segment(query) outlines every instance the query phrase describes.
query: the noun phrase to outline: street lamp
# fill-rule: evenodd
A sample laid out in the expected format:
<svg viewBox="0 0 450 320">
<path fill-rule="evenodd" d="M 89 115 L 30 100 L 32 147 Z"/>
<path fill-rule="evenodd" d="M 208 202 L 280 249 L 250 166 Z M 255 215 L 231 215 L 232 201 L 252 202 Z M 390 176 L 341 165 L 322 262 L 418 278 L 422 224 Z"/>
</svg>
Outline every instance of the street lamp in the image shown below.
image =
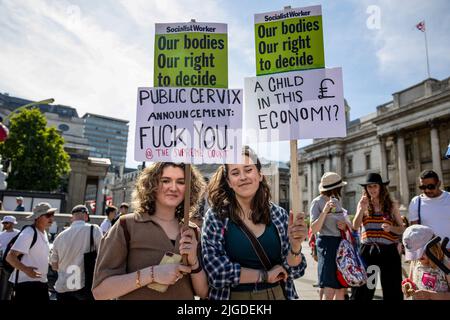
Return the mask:
<svg viewBox="0 0 450 320">
<path fill-rule="evenodd" d="M 4 121 L 6 124 L 6 122 L 12 115 L 21 111 L 27 108 L 37 105 L 44 105 L 54 103 L 55 100 L 52 98 L 44 100 L 35 102 L 34 102 L 18 107 L 5 117 Z"/>
</svg>

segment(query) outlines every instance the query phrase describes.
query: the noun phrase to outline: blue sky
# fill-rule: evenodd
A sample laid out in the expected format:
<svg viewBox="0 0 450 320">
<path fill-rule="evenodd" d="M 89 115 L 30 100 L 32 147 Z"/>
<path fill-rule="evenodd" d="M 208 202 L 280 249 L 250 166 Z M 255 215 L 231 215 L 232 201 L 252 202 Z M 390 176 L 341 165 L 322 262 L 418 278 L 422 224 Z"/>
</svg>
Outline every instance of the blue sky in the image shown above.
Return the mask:
<svg viewBox="0 0 450 320">
<path fill-rule="evenodd" d="M 194 18 L 200 22 L 220 22 L 228 24 L 229 57 L 229 88 L 243 88 L 244 77 L 255 76 L 255 60 L 253 26 L 253 14 L 279 10 L 288 4 L 294 8 L 322 4 L 326 67 L 343 67 L 344 94 L 351 108 L 351 120 L 376 111 L 376 106 L 391 100 L 391 94 L 424 80 L 427 76 L 423 34 L 414 27 L 419 21 L 426 20 L 431 76 L 438 79 L 450 77 L 450 2 L 446 0 L 370 0 L 300 1 L 267 1 L 181 0 L 177 1 L 121 0 L 86 1 L 0 0 L 0 92 L 33 100 L 55 98 L 55 103 L 74 106 L 80 115 L 89 112 L 130 120 L 130 129 L 127 166 L 137 166 L 133 160 L 136 87 L 153 85 L 153 58 L 154 24 L 161 22 L 184 22 Z M 263 156 L 277 160 L 287 160 L 288 143 L 281 143 L 261 151 Z M 376 24 L 368 24 L 376 16 L 380 17 Z"/>
</svg>

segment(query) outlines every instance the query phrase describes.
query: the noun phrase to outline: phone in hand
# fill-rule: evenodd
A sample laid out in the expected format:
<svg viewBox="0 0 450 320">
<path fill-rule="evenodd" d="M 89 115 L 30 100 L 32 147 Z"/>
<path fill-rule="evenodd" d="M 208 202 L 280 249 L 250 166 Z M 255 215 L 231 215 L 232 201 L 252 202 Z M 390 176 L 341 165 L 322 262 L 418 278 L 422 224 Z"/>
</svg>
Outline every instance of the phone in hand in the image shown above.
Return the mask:
<svg viewBox="0 0 450 320">
<path fill-rule="evenodd" d="M 180 263 L 182 259 L 182 256 L 178 254 L 171 252 L 167 251 L 161 260 L 159 264 L 159 265 L 168 264 Z M 169 285 L 153 282 L 147 285 L 148 288 L 164 293 L 163 292 L 167 291 Z"/>
</svg>

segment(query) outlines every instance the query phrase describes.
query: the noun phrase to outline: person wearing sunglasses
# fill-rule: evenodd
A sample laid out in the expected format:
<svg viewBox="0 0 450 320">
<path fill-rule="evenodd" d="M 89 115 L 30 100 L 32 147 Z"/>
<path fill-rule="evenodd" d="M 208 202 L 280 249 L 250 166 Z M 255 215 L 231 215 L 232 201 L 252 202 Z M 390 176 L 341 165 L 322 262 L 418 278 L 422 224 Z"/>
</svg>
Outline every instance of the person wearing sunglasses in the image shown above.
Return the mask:
<svg viewBox="0 0 450 320">
<path fill-rule="evenodd" d="M 9 264 L 15 268 L 9 279 L 10 282 L 15 283 L 14 292 L 15 290 L 14 299 L 17 301 L 29 302 L 30 301 L 49 301 L 47 277 L 49 261 L 49 254 L 50 248 L 46 230 L 52 225 L 56 208 L 52 208 L 50 204 L 46 202 L 41 202 L 33 208 L 33 214 L 26 218 L 34 222 L 31 227 L 23 228 L 8 254 L 6 259 Z M 35 243 L 33 239 L 36 239 Z"/>
<path fill-rule="evenodd" d="M 411 201 L 409 207 L 409 218 L 411 225 L 415 224 L 419 224 L 427 226 L 433 230 L 435 234 L 443 239 L 446 237 L 450 237 L 450 193 L 441 189 L 441 182 L 437 173 L 432 170 L 426 170 L 421 173 L 419 188 L 423 193 L 415 197 Z M 450 248 L 450 242 L 447 246 L 448 251 Z"/>
</svg>

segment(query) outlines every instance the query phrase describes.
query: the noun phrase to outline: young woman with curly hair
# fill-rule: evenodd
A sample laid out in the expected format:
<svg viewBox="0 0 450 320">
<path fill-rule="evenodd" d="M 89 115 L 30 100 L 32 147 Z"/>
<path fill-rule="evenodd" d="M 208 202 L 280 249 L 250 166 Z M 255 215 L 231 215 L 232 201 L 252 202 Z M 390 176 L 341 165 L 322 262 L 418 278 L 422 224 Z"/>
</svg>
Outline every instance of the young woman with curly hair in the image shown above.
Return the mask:
<svg viewBox="0 0 450 320">
<path fill-rule="evenodd" d="M 103 238 L 101 242 L 95 269 L 93 292 L 95 299 L 102 299 L 152 300 L 161 299 L 193 299 L 195 294 L 203 298 L 207 296 L 208 288 L 206 275 L 202 268 L 197 254 L 199 231 L 195 225 L 190 223 L 190 228 L 185 229 L 182 222 L 184 210 L 185 178 L 183 164 L 165 163 L 160 162 L 151 165 L 143 170 L 138 178 L 133 195 L 133 204 L 134 212 L 123 216 L 108 232 Z M 191 214 L 195 211 L 204 191 L 205 184 L 202 176 L 195 167 L 191 165 L 191 198 L 189 206 Z M 167 252 L 188 256 L 188 266 L 180 263 L 158 264 Z M 152 283 L 169 286 L 165 292 L 156 291 L 146 286 Z"/>
<path fill-rule="evenodd" d="M 293 280 L 302 276 L 306 267 L 306 260 L 301 251 L 301 245 L 307 234 L 307 229 L 303 214 L 299 214 L 296 219 L 282 208 L 270 202 L 270 189 L 264 176 L 261 172 L 261 163 L 249 148 L 244 148 L 243 155 L 244 164 L 228 164 L 220 166 L 211 179 L 207 189 L 210 208 L 206 214 L 202 229 L 202 256 L 210 287 L 209 299 L 218 300 L 235 300 L 248 299 L 259 300 L 292 299 L 297 298 Z M 265 264 L 258 256 L 250 237 L 244 231 L 246 227 L 260 244 L 267 258 Z"/>
<path fill-rule="evenodd" d="M 353 220 L 353 229 L 358 230 L 361 226 L 361 247 L 360 252 L 363 260 L 367 266 L 378 266 L 380 270 L 380 277 L 384 300 L 403 300 L 403 296 L 401 287 L 402 275 L 401 258 L 397 248 L 397 245 L 404 230 L 403 222 L 399 210 L 398 203 L 393 201 L 390 196 L 387 187 L 390 181 L 383 181 L 380 175 L 376 173 L 370 173 L 367 177 L 366 182 L 360 185 L 364 188 L 362 196 L 357 207 L 357 212 Z M 370 289 L 366 285 L 353 289 L 352 300 L 372 300 L 376 288 Z"/>
</svg>

